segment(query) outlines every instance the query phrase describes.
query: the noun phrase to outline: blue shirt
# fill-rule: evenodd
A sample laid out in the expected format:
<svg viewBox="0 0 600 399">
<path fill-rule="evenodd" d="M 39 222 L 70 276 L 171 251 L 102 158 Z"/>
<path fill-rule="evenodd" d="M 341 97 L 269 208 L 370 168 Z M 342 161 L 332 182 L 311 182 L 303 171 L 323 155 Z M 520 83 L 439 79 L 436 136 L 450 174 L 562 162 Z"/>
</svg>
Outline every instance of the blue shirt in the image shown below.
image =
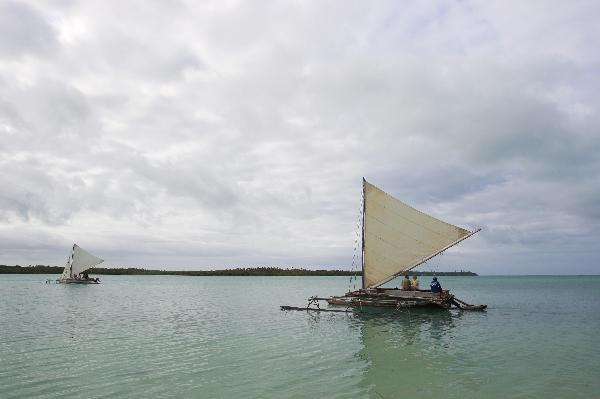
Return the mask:
<svg viewBox="0 0 600 399">
<path fill-rule="evenodd" d="M 431 289 L 431 292 L 436 293 L 441 292 L 442 290 L 442 288 L 439 282 L 437 281 L 432 281 L 430 285 Z"/>
</svg>

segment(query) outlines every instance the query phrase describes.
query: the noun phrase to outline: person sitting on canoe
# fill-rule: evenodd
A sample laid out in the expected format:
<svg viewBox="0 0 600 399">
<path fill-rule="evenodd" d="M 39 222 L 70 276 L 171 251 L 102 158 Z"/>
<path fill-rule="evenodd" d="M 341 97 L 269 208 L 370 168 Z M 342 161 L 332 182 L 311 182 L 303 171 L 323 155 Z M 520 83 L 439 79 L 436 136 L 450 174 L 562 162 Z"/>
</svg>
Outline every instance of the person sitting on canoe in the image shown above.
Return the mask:
<svg viewBox="0 0 600 399">
<path fill-rule="evenodd" d="M 408 275 L 405 275 L 403 281 L 402 279 L 401 286 L 402 290 L 411 290 L 411 283 L 409 279 Z"/>
<path fill-rule="evenodd" d="M 417 275 L 413 275 L 413 280 L 411 282 L 411 289 L 415 291 L 419 290 L 419 281 Z"/>
<path fill-rule="evenodd" d="M 431 292 L 434 293 L 440 293 L 442 292 L 442 288 L 440 284 L 437 280 L 437 277 L 433 277 L 431 284 L 430 282 Z"/>
</svg>

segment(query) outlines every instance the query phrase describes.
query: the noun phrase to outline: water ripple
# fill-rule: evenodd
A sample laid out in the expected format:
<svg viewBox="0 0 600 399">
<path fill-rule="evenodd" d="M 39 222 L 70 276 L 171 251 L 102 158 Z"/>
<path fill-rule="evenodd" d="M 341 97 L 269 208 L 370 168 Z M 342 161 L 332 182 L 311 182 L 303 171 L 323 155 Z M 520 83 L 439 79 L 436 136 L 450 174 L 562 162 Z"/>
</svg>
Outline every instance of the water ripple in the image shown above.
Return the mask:
<svg viewBox="0 0 600 399">
<path fill-rule="evenodd" d="M 10 276 L 1 278 L 0 321 L 0 398 L 103 398 L 236 397 L 253 398 L 442 397 L 446 398 L 555 397 L 590 397 L 600 388 L 596 377 L 600 372 L 600 356 L 596 334 L 600 326 L 600 305 L 600 279 L 594 284 L 561 286 L 561 296 L 581 304 L 581 310 L 561 305 L 545 306 L 554 285 L 542 280 L 535 295 L 521 285 L 523 278 L 507 281 L 490 278 L 445 280 L 446 286 L 491 305 L 487 313 L 430 311 L 370 312 L 355 314 L 280 312 L 279 304 L 304 304 L 307 296 L 344 292 L 346 278 L 263 278 L 143 276 L 106 276 L 102 285 L 89 287 L 40 284 L 47 276 Z M 528 280 L 529 287 L 537 281 Z"/>
</svg>

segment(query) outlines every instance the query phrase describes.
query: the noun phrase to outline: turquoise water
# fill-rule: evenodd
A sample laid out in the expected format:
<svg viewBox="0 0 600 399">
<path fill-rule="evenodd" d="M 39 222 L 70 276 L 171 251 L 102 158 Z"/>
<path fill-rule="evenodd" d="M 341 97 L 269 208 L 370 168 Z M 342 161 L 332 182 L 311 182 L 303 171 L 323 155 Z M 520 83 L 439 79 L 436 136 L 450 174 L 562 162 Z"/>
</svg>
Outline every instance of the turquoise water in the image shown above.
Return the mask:
<svg viewBox="0 0 600 399">
<path fill-rule="evenodd" d="M 598 397 L 600 382 L 600 277 L 442 277 L 441 284 L 469 303 L 488 303 L 488 312 L 433 311 L 388 311 L 359 314 L 280 312 L 280 304 L 303 305 L 307 296 L 339 294 L 349 289 L 347 277 L 189 277 L 167 276 L 101 276 L 103 285 L 87 286 L 45 284 L 46 275 L 0 275 L 0 398 L 88 398 L 351 398 L 583 398 Z"/>
</svg>

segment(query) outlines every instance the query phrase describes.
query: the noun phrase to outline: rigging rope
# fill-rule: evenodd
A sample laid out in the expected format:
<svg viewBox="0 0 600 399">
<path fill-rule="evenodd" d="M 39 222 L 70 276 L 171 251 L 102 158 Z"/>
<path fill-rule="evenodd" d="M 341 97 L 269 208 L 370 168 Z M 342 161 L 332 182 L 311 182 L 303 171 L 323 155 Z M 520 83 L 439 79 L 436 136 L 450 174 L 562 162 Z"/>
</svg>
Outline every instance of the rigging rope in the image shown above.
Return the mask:
<svg viewBox="0 0 600 399">
<path fill-rule="evenodd" d="M 348 291 L 352 291 L 356 290 L 356 285 L 358 270 L 359 252 L 360 250 L 360 266 L 362 269 L 362 225 L 363 203 L 364 199 L 361 190 L 361 194 L 359 204 L 359 208 L 356 225 L 353 254 L 352 264 L 351 268 L 351 272 L 355 272 L 349 277 L 349 282 Z M 353 286 L 353 289 L 350 288 Z"/>
</svg>

